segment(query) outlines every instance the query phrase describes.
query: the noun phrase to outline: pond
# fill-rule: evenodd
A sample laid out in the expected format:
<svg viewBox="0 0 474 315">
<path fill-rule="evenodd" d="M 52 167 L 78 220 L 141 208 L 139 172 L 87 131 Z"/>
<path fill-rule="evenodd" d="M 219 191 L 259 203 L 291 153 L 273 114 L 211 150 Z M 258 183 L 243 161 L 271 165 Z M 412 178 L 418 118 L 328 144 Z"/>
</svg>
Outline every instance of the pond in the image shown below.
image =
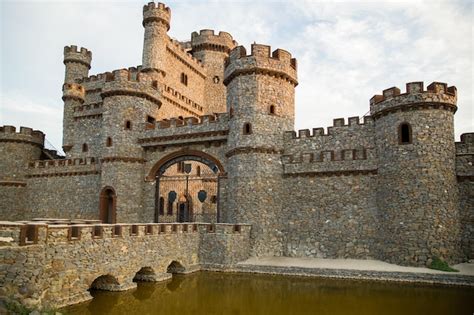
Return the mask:
<svg viewBox="0 0 474 315">
<path fill-rule="evenodd" d="M 258 315 L 301 314 L 335 315 L 342 314 L 382 314 L 386 315 L 395 314 L 431 314 L 445 314 L 472 315 L 474 311 L 474 289 L 457 287 L 443 287 L 377 282 L 326 279 L 268 275 L 199 272 L 189 275 L 174 275 L 170 281 L 155 283 L 138 283 L 138 289 L 122 292 L 92 291 L 93 300 L 63 309 L 68 314 L 100 314 L 129 315 L 164 314 L 168 315 L 183 314 L 220 314 L 241 315 L 254 314 Z"/>
</svg>

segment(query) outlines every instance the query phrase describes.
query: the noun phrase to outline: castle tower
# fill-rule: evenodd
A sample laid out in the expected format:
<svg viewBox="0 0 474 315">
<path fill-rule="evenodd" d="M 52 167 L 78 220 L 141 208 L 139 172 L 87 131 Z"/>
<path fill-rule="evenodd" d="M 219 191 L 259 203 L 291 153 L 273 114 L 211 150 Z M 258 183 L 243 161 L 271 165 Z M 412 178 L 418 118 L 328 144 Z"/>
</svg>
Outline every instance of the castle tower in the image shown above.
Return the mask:
<svg viewBox="0 0 474 315">
<path fill-rule="evenodd" d="M 82 47 L 78 51 L 77 46 L 72 45 L 64 47 L 64 54 L 65 74 L 65 83 L 74 83 L 75 80 L 88 76 L 89 69 L 91 68 L 92 52 Z"/>
<path fill-rule="evenodd" d="M 101 95 L 103 99 L 103 108 L 101 141 L 102 149 L 101 159 L 102 165 L 101 187 L 102 191 L 108 187 L 116 194 L 116 213 L 113 217 L 119 222 L 137 222 L 141 220 L 141 215 L 143 184 L 143 165 L 144 161 L 143 150 L 137 140 L 140 136 L 148 117 L 160 108 L 159 94 L 157 82 L 151 79 L 148 75 L 131 68 L 113 71 L 113 73 L 107 73 Z"/>
<path fill-rule="evenodd" d="M 69 158 L 70 152 L 74 144 L 74 109 L 84 103 L 85 97 L 85 90 L 83 86 L 79 84 L 75 83 L 64 83 L 63 88 L 63 93 L 62 100 L 64 101 L 63 120 L 63 150 Z"/>
<path fill-rule="evenodd" d="M 199 60 L 206 66 L 207 72 L 207 76 L 205 84 L 205 99 L 208 106 L 208 113 L 225 112 L 226 98 L 226 88 L 223 83 L 225 59 L 229 56 L 229 52 L 237 45 L 230 34 L 225 32 L 220 32 L 216 36 L 213 30 L 202 30 L 198 33 L 194 31 L 191 36 L 192 55 Z"/>
<path fill-rule="evenodd" d="M 76 45 L 64 47 L 65 80 L 63 87 L 63 99 L 64 103 L 63 118 L 63 150 L 68 156 L 68 153 L 74 144 L 72 135 L 74 128 L 74 117 L 73 119 L 74 108 L 84 102 L 85 92 L 83 87 L 75 83 L 75 79 L 80 79 L 88 76 L 92 58 L 92 54 L 88 49 L 81 47 L 79 51 Z"/>
<path fill-rule="evenodd" d="M 167 32 L 170 28 L 171 10 L 162 3 L 155 4 L 153 1 L 143 7 L 143 25 L 145 29 L 142 61 L 143 71 L 161 73 L 161 75 L 165 75 L 166 50 L 166 46 L 169 39 Z"/>
<path fill-rule="evenodd" d="M 283 148 L 283 131 L 294 129 L 294 89 L 297 84 L 296 60 L 291 58 L 291 54 L 278 48 L 270 55 L 270 46 L 253 44 L 250 56 L 246 55 L 245 47 L 239 46 L 232 50 L 225 71 L 224 83 L 227 87 L 227 105 L 231 116 L 228 143 L 229 150 L 226 155 L 228 159 L 228 213 L 223 215 L 224 220 L 230 222 L 243 222 L 252 224 L 252 255 L 282 255 L 282 223 L 280 219 L 282 210 L 282 175 L 281 152 Z"/>
<path fill-rule="evenodd" d="M 375 95 L 370 102 L 371 115 L 375 118 L 376 142 L 379 160 L 377 200 L 381 221 L 380 232 L 381 242 L 381 258 L 398 264 L 411 265 L 425 265 L 428 259 L 436 256 L 451 262 L 457 262 L 460 258 L 459 246 L 460 234 L 460 226 L 457 208 L 458 198 L 455 173 L 455 156 L 453 114 L 456 110 L 457 95 L 455 87 L 449 87 L 444 83 L 433 82 L 424 91 L 422 82 L 407 83 L 406 93 L 400 95 L 400 90 L 395 87 L 383 91 L 383 95 Z"/>
</svg>

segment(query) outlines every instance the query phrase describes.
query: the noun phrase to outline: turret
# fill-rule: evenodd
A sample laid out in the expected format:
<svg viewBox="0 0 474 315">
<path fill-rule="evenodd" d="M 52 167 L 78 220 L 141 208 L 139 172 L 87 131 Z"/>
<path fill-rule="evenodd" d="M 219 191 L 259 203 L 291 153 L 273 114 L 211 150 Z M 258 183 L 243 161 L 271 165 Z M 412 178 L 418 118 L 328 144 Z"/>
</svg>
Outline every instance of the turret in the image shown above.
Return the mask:
<svg viewBox="0 0 474 315">
<path fill-rule="evenodd" d="M 63 150 L 69 158 L 70 154 L 70 151 L 74 145 L 74 111 L 76 107 L 84 103 L 85 95 L 85 90 L 83 86 L 79 84 L 75 83 L 65 83 L 63 86 L 63 95 L 62 100 L 64 101 L 63 118 Z"/>
<path fill-rule="evenodd" d="M 81 47 L 79 51 L 77 47 L 73 45 L 64 47 L 64 53 L 65 75 L 65 83 L 73 83 L 76 79 L 80 79 L 88 76 L 89 69 L 91 68 L 92 53 L 88 49 Z"/>
<path fill-rule="evenodd" d="M 206 67 L 205 100 L 208 109 L 208 113 L 223 112 L 226 110 L 226 88 L 223 83 L 225 59 L 229 56 L 229 53 L 237 44 L 229 33 L 225 32 L 220 32 L 216 35 L 213 30 L 202 30 L 198 33 L 194 31 L 191 35 L 191 39 L 192 55 L 203 63 Z"/>
<path fill-rule="evenodd" d="M 283 131 L 294 129 L 294 89 L 297 83 L 296 60 L 292 58 L 290 53 L 280 49 L 275 50 L 270 56 L 270 46 L 253 44 L 250 56 L 246 55 L 245 47 L 239 46 L 231 51 L 225 71 L 224 83 L 227 87 L 227 106 L 231 116 L 228 143 L 229 150 L 226 154 L 229 165 L 228 195 L 232 196 L 228 201 L 228 213 L 225 220 L 232 222 L 244 222 L 252 224 L 252 250 L 254 255 L 279 255 L 283 254 L 282 241 L 282 222 L 278 220 L 282 213 L 282 173 L 281 154 L 283 147 Z"/>
<path fill-rule="evenodd" d="M 460 225 L 457 207 L 458 195 L 455 172 L 455 156 L 453 114 L 456 110 L 457 94 L 455 87 L 449 87 L 444 83 L 433 82 L 424 90 L 422 81 L 406 84 L 406 93 L 401 94 L 399 89 L 395 87 L 383 91 L 383 95 L 375 95 L 370 102 L 371 114 L 375 120 L 376 143 L 379 160 L 378 171 L 377 202 L 381 220 L 380 239 L 382 259 L 405 265 L 423 265 L 434 256 L 439 257 L 451 263 L 460 261 Z"/>
<path fill-rule="evenodd" d="M 167 33 L 170 27 L 171 11 L 169 7 L 162 3 L 155 4 L 153 1 L 143 7 L 143 25 L 145 29 L 143 53 L 142 59 L 143 71 L 153 71 L 165 75 L 166 50 L 166 46 L 169 39 Z"/>
</svg>

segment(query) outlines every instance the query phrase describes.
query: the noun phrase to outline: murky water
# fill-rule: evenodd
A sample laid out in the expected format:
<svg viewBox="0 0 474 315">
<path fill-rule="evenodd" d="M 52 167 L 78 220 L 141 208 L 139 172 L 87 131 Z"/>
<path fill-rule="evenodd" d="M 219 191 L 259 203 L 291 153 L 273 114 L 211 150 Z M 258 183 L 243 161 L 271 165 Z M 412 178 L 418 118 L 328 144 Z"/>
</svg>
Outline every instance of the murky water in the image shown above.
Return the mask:
<svg viewBox="0 0 474 315">
<path fill-rule="evenodd" d="M 340 280 L 264 275 L 200 272 L 188 275 L 175 275 L 172 280 L 160 283 L 138 283 L 138 289 L 124 292 L 113 292 L 97 291 L 93 292 L 94 300 L 64 309 L 69 314 L 119 314 L 129 315 L 164 314 L 168 315 L 183 314 L 213 314 L 248 315 L 311 314 L 324 315 L 373 314 L 382 315 L 399 314 L 429 314 L 472 315 L 474 311 L 474 289 L 451 287 L 440 287 L 386 283 Z"/>
</svg>

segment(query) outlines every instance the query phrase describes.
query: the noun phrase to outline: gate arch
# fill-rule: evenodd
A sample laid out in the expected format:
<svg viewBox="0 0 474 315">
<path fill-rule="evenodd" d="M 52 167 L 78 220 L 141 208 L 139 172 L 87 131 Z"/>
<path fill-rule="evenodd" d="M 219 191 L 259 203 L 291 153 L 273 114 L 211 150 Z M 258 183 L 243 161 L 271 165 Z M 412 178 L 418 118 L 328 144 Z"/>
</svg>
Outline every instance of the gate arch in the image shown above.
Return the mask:
<svg viewBox="0 0 474 315">
<path fill-rule="evenodd" d="M 173 165 L 181 162 L 192 161 L 198 162 L 208 166 L 211 171 L 217 176 L 217 184 L 216 217 L 216 222 L 220 222 L 220 209 L 219 205 L 220 183 L 220 177 L 226 175 L 225 169 L 220 161 L 210 154 L 196 150 L 183 149 L 178 151 L 173 152 L 165 156 L 155 163 L 149 172 L 146 181 L 156 181 L 155 190 L 155 201 L 154 222 L 159 222 L 160 210 L 160 177 Z"/>
</svg>

